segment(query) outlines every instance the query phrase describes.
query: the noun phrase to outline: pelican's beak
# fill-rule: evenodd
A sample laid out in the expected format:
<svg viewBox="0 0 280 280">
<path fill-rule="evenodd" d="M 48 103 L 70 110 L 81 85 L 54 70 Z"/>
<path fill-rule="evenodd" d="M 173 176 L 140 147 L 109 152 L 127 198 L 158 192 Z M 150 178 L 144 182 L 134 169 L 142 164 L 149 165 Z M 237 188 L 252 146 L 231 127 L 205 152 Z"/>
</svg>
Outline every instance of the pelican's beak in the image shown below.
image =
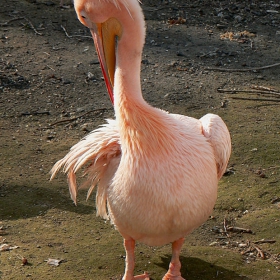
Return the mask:
<svg viewBox="0 0 280 280">
<path fill-rule="evenodd" d="M 121 24 L 115 18 L 111 18 L 103 23 L 95 23 L 91 29 L 91 31 L 94 42 L 102 71 L 106 85 L 111 102 L 114 103 L 113 89 L 114 85 L 114 77 L 116 64 L 116 60 L 117 40 L 121 37 L 122 33 L 122 29 Z"/>
</svg>

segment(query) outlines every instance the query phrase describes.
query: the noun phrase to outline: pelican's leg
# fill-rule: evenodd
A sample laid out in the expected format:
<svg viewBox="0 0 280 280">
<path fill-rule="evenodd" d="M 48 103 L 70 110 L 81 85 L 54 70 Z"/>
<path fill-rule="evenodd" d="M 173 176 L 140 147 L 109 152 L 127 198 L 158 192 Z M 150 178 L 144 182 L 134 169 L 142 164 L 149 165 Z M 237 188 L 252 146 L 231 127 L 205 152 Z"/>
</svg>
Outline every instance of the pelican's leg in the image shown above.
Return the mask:
<svg viewBox="0 0 280 280">
<path fill-rule="evenodd" d="M 145 272 L 144 274 L 136 276 L 133 276 L 135 264 L 135 252 L 134 254 L 135 248 L 135 240 L 131 239 L 124 239 L 124 245 L 126 252 L 126 260 L 125 273 L 122 279 L 123 280 L 145 280 L 149 280 L 150 279 L 148 273 Z"/>
<path fill-rule="evenodd" d="M 172 243 L 172 256 L 168 271 L 163 278 L 163 280 L 183 280 L 185 279 L 181 277 L 181 271 L 180 273 L 181 265 L 179 258 L 180 253 L 182 246 L 184 242 L 184 238 L 182 238 Z"/>
</svg>

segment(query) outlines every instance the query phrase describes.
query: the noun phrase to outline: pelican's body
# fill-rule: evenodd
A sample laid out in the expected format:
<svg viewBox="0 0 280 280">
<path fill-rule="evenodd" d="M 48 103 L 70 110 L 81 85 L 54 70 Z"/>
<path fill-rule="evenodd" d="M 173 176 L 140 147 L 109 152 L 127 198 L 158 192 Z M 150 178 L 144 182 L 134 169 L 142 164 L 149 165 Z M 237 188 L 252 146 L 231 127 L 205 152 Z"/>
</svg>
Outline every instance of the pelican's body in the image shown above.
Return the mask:
<svg viewBox="0 0 280 280">
<path fill-rule="evenodd" d="M 141 57 L 145 34 L 144 18 L 137 0 L 117 1 L 75 0 L 75 8 L 81 22 L 92 30 L 108 89 L 110 94 L 110 80 L 113 85 L 113 93 L 110 98 L 114 101 L 116 119 L 96 130 L 74 146 L 68 154 L 53 167 L 53 175 L 63 165 L 68 173 L 71 196 L 76 202 L 76 188 L 75 173 L 86 161 L 91 163 L 87 170 L 91 192 L 98 183 L 97 200 L 98 215 L 109 218 L 124 238 L 127 257 L 126 270 L 123 280 L 148 279 L 147 273 L 133 278 L 135 240 L 150 245 L 161 245 L 173 242 L 173 254 L 169 270 L 163 279 L 183 279 L 180 275 L 179 253 L 185 236 L 206 221 L 213 209 L 216 200 L 218 181 L 225 171 L 230 154 L 231 146 L 229 133 L 225 124 L 218 115 L 208 114 L 199 120 L 184 116 L 172 114 L 153 107 L 145 102 L 141 94 L 140 74 Z M 101 51 L 103 47 L 98 39 L 99 35 L 104 38 L 108 29 L 113 27 L 119 39 L 117 48 L 110 48 L 116 52 L 116 60 L 111 73 L 102 63 L 109 58 Z M 100 23 L 106 23 L 106 28 L 102 29 Z M 92 23 L 98 23 L 97 27 Z"/>
<path fill-rule="evenodd" d="M 151 245 L 162 245 L 176 240 L 186 235 L 204 222 L 212 211 L 216 199 L 218 179 L 214 156 L 210 144 L 202 133 L 202 127 L 199 121 L 189 118 L 182 120 L 165 112 L 148 108 L 139 112 L 139 116 L 149 116 L 149 119 L 142 118 L 134 124 L 140 129 L 123 132 L 125 138 L 120 140 L 122 144 L 122 155 L 108 191 L 108 204 L 112 221 L 117 227 L 121 234 Z"/>
</svg>

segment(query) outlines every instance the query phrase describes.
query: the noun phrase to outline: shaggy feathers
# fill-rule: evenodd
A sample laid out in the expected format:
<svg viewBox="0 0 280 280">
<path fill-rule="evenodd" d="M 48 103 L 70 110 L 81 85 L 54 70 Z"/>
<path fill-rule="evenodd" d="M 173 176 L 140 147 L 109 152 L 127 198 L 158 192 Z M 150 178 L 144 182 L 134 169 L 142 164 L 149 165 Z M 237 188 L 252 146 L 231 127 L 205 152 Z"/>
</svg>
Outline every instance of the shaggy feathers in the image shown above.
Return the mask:
<svg viewBox="0 0 280 280">
<path fill-rule="evenodd" d="M 76 205 L 77 193 L 78 189 L 89 188 L 87 198 L 88 199 L 97 185 L 96 200 L 97 214 L 103 218 L 108 219 L 107 208 L 106 204 L 107 198 L 107 189 L 119 165 L 121 157 L 121 150 L 120 135 L 116 120 L 109 119 L 108 123 L 93 131 L 70 149 L 69 153 L 62 159 L 57 162 L 53 167 L 51 171 L 51 180 L 63 166 L 63 172 L 68 174 L 68 181 L 71 197 Z M 230 138 L 226 126 L 219 116 L 212 114 L 207 114 L 199 120 L 181 115 L 170 114 L 173 118 L 178 120 L 193 128 L 197 127 L 197 133 L 201 132 L 207 139 L 213 150 L 217 167 L 217 176 L 219 180 L 225 171 L 227 166 L 227 162 L 231 151 Z M 89 164 L 85 170 L 83 175 L 87 175 L 87 180 L 78 188 L 76 178 L 76 174 L 85 164 Z M 218 138 L 219 131 L 228 136 L 223 139 Z M 201 125 L 201 131 L 198 130 Z"/>
<path fill-rule="evenodd" d="M 88 178 L 80 188 L 89 187 L 87 198 L 90 196 L 95 186 L 98 185 L 98 190 L 96 196 L 97 215 L 101 216 L 104 218 L 108 218 L 106 209 L 107 187 L 117 168 L 121 151 L 120 148 L 119 137 L 119 133 L 114 120 L 108 120 L 108 123 L 93 131 L 70 149 L 70 152 L 62 159 L 57 162 L 53 167 L 51 171 L 51 180 L 55 176 L 59 169 L 63 168 L 63 172 L 68 174 L 69 192 L 70 190 L 71 197 L 76 205 L 77 191 L 78 190 L 75 173 L 85 164 L 90 163 L 84 173 Z"/>
</svg>

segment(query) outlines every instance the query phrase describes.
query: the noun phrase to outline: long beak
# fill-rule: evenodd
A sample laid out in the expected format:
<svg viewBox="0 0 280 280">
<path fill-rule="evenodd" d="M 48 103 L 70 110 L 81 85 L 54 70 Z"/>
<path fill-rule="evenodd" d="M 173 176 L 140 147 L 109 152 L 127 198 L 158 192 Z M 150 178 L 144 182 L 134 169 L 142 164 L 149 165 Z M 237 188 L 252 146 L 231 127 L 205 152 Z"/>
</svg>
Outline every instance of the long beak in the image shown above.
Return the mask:
<svg viewBox="0 0 280 280">
<path fill-rule="evenodd" d="M 106 22 L 102 23 L 97 23 L 93 24 L 91 31 L 94 42 L 98 56 L 105 82 L 111 102 L 114 103 L 113 86 L 114 88 L 114 78 L 116 63 L 117 39 L 121 37 L 122 32 L 122 28 L 120 23 L 114 18 L 109 18 Z"/>
</svg>

